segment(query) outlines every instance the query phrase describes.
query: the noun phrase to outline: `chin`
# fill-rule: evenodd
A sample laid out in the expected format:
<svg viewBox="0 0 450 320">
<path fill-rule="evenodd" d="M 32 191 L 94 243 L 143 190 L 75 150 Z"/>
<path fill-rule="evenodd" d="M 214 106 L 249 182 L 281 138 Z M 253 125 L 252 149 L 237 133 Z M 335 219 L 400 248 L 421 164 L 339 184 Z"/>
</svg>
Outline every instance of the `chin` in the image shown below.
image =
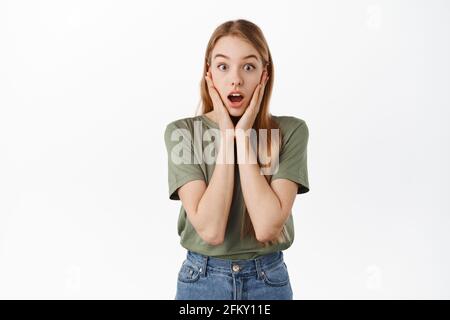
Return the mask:
<svg viewBox="0 0 450 320">
<path fill-rule="evenodd" d="M 247 107 L 245 105 L 240 108 L 236 108 L 228 107 L 228 111 L 230 115 L 235 116 L 242 116 L 244 113 Z"/>
<path fill-rule="evenodd" d="M 243 110 L 231 108 L 229 110 L 229 114 L 233 116 L 240 116 L 244 113 Z"/>
</svg>

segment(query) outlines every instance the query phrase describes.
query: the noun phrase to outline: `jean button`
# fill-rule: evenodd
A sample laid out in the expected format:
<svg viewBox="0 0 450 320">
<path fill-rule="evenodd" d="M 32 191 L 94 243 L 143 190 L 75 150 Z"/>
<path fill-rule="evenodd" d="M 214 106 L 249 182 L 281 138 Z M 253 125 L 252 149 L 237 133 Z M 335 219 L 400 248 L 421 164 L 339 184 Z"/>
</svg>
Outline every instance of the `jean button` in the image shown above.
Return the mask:
<svg viewBox="0 0 450 320">
<path fill-rule="evenodd" d="M 232 267 L 232 268 L 234 272 L 238 272 L 240 269 L 239 265 L 234 264 Z"/>
</svg>

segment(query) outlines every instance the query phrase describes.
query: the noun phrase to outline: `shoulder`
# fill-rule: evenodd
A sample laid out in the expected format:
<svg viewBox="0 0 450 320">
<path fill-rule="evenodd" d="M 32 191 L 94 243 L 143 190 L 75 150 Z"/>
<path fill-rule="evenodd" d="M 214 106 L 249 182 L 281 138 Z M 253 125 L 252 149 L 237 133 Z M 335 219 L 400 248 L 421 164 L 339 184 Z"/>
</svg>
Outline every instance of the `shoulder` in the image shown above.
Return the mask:
<svg viewBox="0 0 450 320">
<path fill-rule="evenodd" d="M 188 128 L 192 126 L 193 126 L 194 121 L 198 120 L 202 120 L 199 118 L 202 116 L 198 115 L 200 116 L 186 117 L 177 119 L 170 122 L 166 124 L 166 129 L 170 127 L 181 128 Z"/>
<path fill-rule="evenodd" d="M 281 131 L 285 136 L 289 136 L 295 132 L 304 134 L 308 135 L 308 127 L 305 120 L 301 118 L 293 116 L 281 116 L 271 115 L 274 120 L 279 126 Z"/>
<path fill-rule="evenodd" d="M 164 132 L 164 136 L 167 138 L 170 134 L 171 135 L 174 130 L 181 129 L 185 129 L 190 131 L 193 132 L 195 123 L 195 121 L 199 121 L 201 120 L 200 116 L 195 116 L 191 117 L 186 117 L 177 119 L 170 122 L 166 124 Z"/>
<path fill-rule="evenodd" d="M 298 127 L 298 126 L 306 124 L 305 120 L 301 118 L 293 116 L 279 115 L 271 115 L 274 120 L 278 123 L 280 127 L 287 127 L 285 128 L 294 127 Z"/>
</svg>

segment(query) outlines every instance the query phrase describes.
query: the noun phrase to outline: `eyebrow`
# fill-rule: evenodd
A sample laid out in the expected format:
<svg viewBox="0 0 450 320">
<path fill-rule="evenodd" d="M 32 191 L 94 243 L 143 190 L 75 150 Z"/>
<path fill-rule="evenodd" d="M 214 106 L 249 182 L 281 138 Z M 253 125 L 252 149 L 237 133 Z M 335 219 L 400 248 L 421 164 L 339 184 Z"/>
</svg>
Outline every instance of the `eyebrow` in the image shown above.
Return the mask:
<svg viewBox="0 0 450 320">
<path fill-rule="evenodd" d="M 241 59 L 243 60 L 251 58 L 256 58 L 254 59 L 258 60 L 258 57 L 256 55 L 253 54 L 246 56 Z M 226 59 L 230 59 L 229 57 L 223 54 L 219 54 L 221 53 L 214 55 L 214 59 L 219 58 L 217 57 L 222 57 Z"/>
</svg>

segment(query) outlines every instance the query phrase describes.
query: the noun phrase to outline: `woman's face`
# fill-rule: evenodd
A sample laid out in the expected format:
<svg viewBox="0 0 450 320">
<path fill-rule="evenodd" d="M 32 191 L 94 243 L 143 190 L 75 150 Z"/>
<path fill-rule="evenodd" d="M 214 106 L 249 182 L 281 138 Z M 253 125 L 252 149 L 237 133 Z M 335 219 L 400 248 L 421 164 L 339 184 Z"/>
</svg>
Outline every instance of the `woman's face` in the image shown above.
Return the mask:
<svg viewBox="0 0 450 320">
<path fill-rule="evenodd" d="M 261 80 L 263 71 L 268 69 L 263 68 L 263 63 L 257 51 L 252 45 L 237 37 L 231 36 L 224 36 L 218 40 L 212 51 L 211 58 L 211 66 L 207 69 L 210 73 L 215 87 L 218 91 L 225 106 L 232 116 L 241 116 L 249 105 L 256 87 Z M 235 90 L 241 92 L 243 96 L 241 103 L 232 103 L 229 98 L 229 94 Z"/>
</svg>

